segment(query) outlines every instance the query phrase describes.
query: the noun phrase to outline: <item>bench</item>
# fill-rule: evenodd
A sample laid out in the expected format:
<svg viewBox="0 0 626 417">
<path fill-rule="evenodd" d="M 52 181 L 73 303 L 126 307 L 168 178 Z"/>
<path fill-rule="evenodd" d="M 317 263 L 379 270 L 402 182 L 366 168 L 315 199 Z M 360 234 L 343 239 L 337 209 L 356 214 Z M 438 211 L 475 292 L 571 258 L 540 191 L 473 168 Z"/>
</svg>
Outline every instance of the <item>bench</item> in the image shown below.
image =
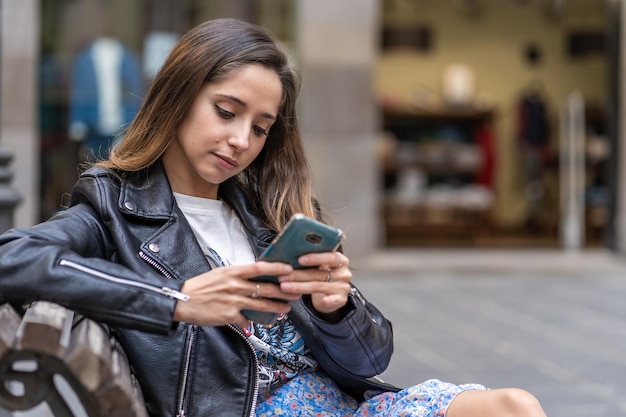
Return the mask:
<svg viewBox="0 0 626 417">
<path fill-rule="evenodd" d="M 37 407 L 48 407 L 47 415 L 58 417 L 147 417 L 142 394 L 137 381 L 131 373 L 126 356 L 119 344 L 111 335 L 106 326 L 79 315 L 57 304 L 39 301 L 28 306 L 22 316 L 9 304 L 0 304 L 0 417 L 15 412 L 31 410 Z"/>
</svg>

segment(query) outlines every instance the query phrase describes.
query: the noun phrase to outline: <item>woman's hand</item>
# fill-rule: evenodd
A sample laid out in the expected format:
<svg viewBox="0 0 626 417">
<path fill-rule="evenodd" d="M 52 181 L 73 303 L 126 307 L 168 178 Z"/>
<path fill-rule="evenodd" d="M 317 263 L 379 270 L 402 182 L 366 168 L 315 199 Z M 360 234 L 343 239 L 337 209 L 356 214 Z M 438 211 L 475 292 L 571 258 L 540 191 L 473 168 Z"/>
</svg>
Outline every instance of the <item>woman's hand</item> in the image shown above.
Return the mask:
<svg viewBox="0 0 626 417">
<path fill-rule="evenodd" d="M 257 262 L 253 264 L 229 266 L 217 268 L 187 280 L 180 291 L 189 296 L 189 300 L 184 302 L 180 301 L 176 305 L 174 313 L 174 320 L 198 325 L 219 326 L 229 323 L 234 323 L 246 328 L 249 322 L 240 312 L 244 309 L 256 310 L 265 312 L 286 313 L 291 310 L 288 301 L 295 300 L 300 297 L 300 293 L 296 292 L 283 291 L 280 286 L 272 283 L 249 281 L 255 277 L 265 275 L 282 277 L 291 273 L 293 269 L 290 265 L 281 263 Z M 283 302 L 269 299 L 270 298 L 287 300 Z"/>
<path fill-rule="evenodd" d="M 349 259 L 344 255 L 338 252 L 328 252 L 324 253 L 311 253 L 300 257 L 298 261 L 305 269 L 294 270 L 291 274 L 280 276 L 281 288 L 285 293 L 311 294 L 313 307 L 327 320 L 332 321 L 341 319 L 337 313 L 340 308 L 346 305 L 350 289 L 350 282 L 352 278 L 352 274 L 349 268 Z"/>
</svg>

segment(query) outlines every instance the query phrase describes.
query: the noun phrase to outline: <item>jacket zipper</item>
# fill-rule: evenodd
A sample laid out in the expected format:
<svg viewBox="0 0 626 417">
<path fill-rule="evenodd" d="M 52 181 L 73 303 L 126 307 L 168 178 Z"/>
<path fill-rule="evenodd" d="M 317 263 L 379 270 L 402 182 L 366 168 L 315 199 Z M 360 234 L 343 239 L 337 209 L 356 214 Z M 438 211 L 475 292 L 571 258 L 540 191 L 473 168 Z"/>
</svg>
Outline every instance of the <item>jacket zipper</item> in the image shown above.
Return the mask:
<svg viewBox="0 0 626 417">
<path fill-rule="evenodd" d="M 138 256 L 163 275 L 170 280 L 174 278 L 168 272 L 168 271 L 159 264 L 153 259 L 151 258 L 142 251 L 139 251 Z"/>
<path fill-rule="evenodd" d="M 185 404 L 185 399 L 188 375 L 190 364 L 192 349 L 198 327 L 194 325 L 188 338 L 188 345 L 186 353 L 185 364 L 183 372 L 182 386 L 179 392 L 179 396 L 178 413 L 176 417 L 186 417 Z M 255 353 L 252 345 L 241 331 L 235 326 L 231 324 L 227 324 L 227 326 L 237 333 L 246 343 L 251 350 L 255 365 L 254 383 L 254 387 L 251 411 L 249 415 L 253 417 L 255 416 L 256 404 L 259 391 L 258 374 L 258 368 L 259 366 L 258 359 Z"/>
<path fill-rule="evenodd" d="M 247 338 L 238 327 L 232 324 L 227 324 L 227 327 L 229 327 L 243 339 L 250 349 L 252 356 L 254 359 L 255 368 L 254 377 L 254 389 L 252 403 L 251 411 L 249 416 L 254 417 L 256 408 L 257 400 L 259 389 L 258 370 L 260 365 L 253 346 Z"/>
<path fill-rule="evenodd" d="M 187 384 L 188 375 L 190 366 L 192 348 L 195 340 L 195 336 L 197 331 L 197 326 L 193 325 L 191 327 L 191 331 L 188 337 L 188 342 L 185 359 L 185 364 L 184 368 L 183 373 L 182 385 L 179 392 L 179 397 L 178 412 L 177 417 L 185 417 L 186 413 L 184 408 L 185 404 L 185 399 Z"/>
<path fill-rule="evenodd" d="M 59 264 L 62 266 L 66 266 L 109 281 L 134 287 L 154 292 L 175 299 L 182 301 L 189 301 L 189 296 L 177 290 L 167 287 L 160 287 L 111 275 L 69 260 L 62 259 Z"/>
<path fill-rule="evenodd" d="M 178 413 L 176 417 L 186 417 L 185 404 L 185 400 L 188 377 L 191 359 L 191 355 L 197 331 L 197 326 L 191 325 L 191 330 L 187 338 L 187 349 L 185 353 L 185 358 L 182 382 L 179 392 Z M 169 279 L 173 279 L 173 277 L 157 262 L 142 251 L 140 251 L 138 255 L 143 260 L 159 272 Z"/>
</svg>

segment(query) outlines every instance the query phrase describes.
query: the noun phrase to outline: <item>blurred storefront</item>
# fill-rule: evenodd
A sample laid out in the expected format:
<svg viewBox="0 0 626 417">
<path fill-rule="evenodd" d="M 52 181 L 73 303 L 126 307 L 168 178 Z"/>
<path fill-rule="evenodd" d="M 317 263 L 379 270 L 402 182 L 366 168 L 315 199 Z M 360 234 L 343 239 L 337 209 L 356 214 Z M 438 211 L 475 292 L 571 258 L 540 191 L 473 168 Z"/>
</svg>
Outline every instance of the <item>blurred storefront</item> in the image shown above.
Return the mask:
<svg viewBox="0 0 626 417">
<path fill-rule="evenodd" d="M 615 13 L 615 2 L 578 0 L 560 1 L 405 1 L 385 0 L 382 16 L 383 45 L 377 68 L 377 86 L 383 117 L 385 159 L 384 163 L 386 240 L 389 245 L 500 246 L 607 246 L 611 227 L 611 158 L 613 146 L 610 136 L 611 94 L 611 13 Z M 572 123 L 581 128 L 572 132 Z"/>
<path fill-rule="evenodd" d="M 18 92 L 3 75 L 2 102 L 21 101 L 20 108 L 33 107 L 28 116 L 2 111 L 3 124 L 21 120 L 21 130 L 4 127 L 2 141 L 18 155 L 16 182 L 27 197 L 18 221 L 22 226 L 45 219 L 60 207 L 77 176 L 79 163 L 97 157 L 108 142 L 114 142 L 138 106 L 148 83 L 175 39 L 198 22 L 217 17 L 237 17 L 264 25 L 288 45 L 304 77 L 300 102 L 303 132 L 324 205 L 346 229 L 354 250 L 361 255 L 378 246 L 607 247 L 621 250 L 619 186 L 618 108 L 619 29 L 623 11 L 618 0 L 455 1 L 451 0 L 121 0 L 4 0 L 0 5 L 3 18 L 2 36 L 23 36 L 23 40 L 13 39 L 13 55 L 36 61 L 33 74 L 21 73 L 24 85 L 31 76 L 37 91 Z M 26 32 L 6 11 L 38 24 Z M 3 53 L 3 69 L 16 72 L 17 65 Z M 116 88 L 98 88 L 97 77 Z M 40 39 L 33 45 L 28 42 L 31 36 Z"/>
</svg>

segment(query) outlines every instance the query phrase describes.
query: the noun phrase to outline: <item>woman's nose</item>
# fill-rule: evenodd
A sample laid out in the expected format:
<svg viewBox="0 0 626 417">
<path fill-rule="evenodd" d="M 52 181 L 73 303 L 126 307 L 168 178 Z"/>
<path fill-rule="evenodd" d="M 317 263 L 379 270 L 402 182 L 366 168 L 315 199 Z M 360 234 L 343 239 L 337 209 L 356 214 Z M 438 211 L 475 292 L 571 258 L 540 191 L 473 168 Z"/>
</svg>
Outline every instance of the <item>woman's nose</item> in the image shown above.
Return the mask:
<svg viewBox="0 0 626 417">
<path fill-rule="evenodd" d="M 234 129 L 231 133 L 228 141 L 229 145 L 240 151 L 248 148 L 249 144 L 249 136 L 251 132 L 251 127 L 242 126 Z"/>
</svg>

